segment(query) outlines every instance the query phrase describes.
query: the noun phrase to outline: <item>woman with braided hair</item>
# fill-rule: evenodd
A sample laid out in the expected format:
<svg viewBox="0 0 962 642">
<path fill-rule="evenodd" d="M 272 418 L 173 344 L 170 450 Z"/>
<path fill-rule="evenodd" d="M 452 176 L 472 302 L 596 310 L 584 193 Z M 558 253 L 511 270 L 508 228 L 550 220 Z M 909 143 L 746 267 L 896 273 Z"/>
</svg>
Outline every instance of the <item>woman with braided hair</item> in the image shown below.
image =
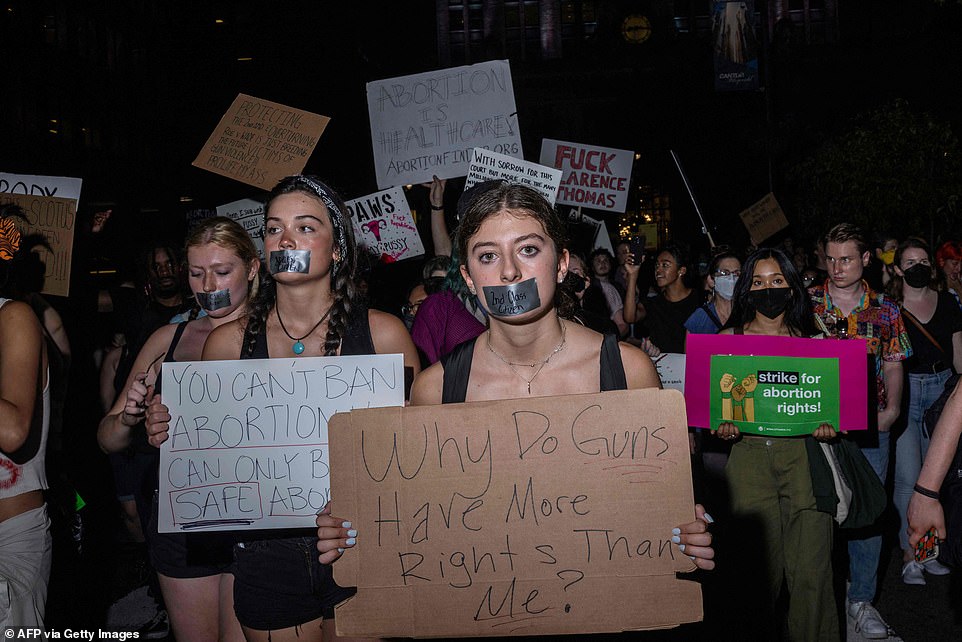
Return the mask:
<svg viewBox="0 0 962 642">
<path fill-rule="evenodd" d="M 284 178 L 272 191 L 265 204 L 265 253 L 269 258 L 269 273 L 248 316 L 219 327 L 209 335 L 203 353 L 204 360 L 258 359 L 396 353 L 403 353 L 405 366 L 418 373 L 419 357 L 403 323 L 393 315 L 368 309 L 357 300 L 354 279 L 357 250 L 345 204 L 336 193 L 315 177 L 300 175 Z M 238 542 L 234 549 L 234 607 L 247 640 L 321 640 L 323 624 L 333 638 L 333 606 L 353 593 L 334 584 L 330 566 L 319 562 L 315 549 L 317 541 L 315 529 L 276 530 L 255 540 Z M 146 426 L 155 446 L 166 439 L 170 417 L 165 406 L 152 404 Z"/>
</svg>

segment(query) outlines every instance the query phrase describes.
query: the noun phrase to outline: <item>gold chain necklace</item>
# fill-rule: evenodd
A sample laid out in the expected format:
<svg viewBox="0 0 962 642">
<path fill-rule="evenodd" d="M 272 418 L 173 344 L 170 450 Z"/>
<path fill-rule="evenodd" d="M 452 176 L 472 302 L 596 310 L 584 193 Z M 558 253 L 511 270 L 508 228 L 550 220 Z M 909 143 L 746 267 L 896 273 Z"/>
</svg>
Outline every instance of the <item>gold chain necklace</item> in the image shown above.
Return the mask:
<svg viewBox="0 0 962 642">
<path fill-rule="evenodd" d="M 508 360 L 494 349 L 490 342 L 490 330 L 487 336 L 487 346 L 490 352 L 506 365 L 520 378 L 527 384 L 527 394 L 531 395 L 531 384 L 537 377 L 553 356 L 560 352 L 566 346 L 566 326 L 560 318 L 559 323 L 561 327 L 562 335 L 560 343 L 542 360 L 531 364 L 514 362 Z M 531 368 L 537 368 L 530 379 L 523 376 L 514 366 L 523 366 Z"/>
</svg>

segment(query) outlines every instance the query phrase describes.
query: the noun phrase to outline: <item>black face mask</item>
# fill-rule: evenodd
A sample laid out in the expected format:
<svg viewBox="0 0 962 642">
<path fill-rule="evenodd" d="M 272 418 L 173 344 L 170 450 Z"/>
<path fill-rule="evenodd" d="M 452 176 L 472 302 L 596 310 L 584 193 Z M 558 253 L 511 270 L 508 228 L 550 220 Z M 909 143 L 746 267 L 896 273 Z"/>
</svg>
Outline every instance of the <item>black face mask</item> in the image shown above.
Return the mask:
<svg viewBox="0 0 962 642">
<path fill-rule="evenodd" d="M 792 293 L 791 288 L 765 288 L 767 289 L 753 290 L 749 291 L 748 296 L 750 302 L 757 312 L 770 319 L 774 319 L 784 312 L 787 305 L 791 299 Z"/>
<path fill-rule="evenodd" d="M 903 278 L 906 284 L 914 288 L 921 288 L 927 286 L 931 280 L 931 266 L 920 264 L 916 264 L 903 272 Z"/>
</svg>

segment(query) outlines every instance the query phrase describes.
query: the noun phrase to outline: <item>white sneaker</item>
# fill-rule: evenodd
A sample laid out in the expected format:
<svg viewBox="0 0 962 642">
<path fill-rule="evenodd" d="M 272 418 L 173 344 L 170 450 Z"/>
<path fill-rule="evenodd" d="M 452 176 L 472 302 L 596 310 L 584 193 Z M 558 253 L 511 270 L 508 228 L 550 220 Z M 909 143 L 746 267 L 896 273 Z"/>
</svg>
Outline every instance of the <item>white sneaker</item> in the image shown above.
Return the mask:
<svg viewBox="0 0 962 642">
<path fill-rule="evenodd" d="M 913 560 L 903 563 L 901 574 L 902 582 L 908 585 L 925 585 L 926 583 L 924 576 L 922 564 Z"/>
<path fill-rule="evenodd" d="M 870 639 L 885 639 L 889 637 L 890 633 L 890 629 L 876 609 L 872 606 L 870 602 L 857 602 L 849 604 L 847 611 L 848 617 L 855 623 L 855 631 L 864 637 Z"/>
<path fill-rule="evenodd" d="M 925 572 L 933 575 L 940 576 L 947 575 L 952 572 L 949 567 L 940 563 L 937 558 L 933 558 L 926 561 L 921 564 Z"/>
</svg>

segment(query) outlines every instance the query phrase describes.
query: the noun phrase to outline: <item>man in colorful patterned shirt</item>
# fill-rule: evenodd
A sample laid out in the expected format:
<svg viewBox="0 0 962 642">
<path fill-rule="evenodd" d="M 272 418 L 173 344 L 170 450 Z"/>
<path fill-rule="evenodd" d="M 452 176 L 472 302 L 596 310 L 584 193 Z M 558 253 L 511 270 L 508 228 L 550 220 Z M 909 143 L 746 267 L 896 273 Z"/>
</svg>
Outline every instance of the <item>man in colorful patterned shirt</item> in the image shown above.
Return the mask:
<svg viewBox="0 0 962 642">
<path fill-rule="evenodd" d="M 873 359 L 878 396 L 877 408 L 878 446 L 862 447 L 862 451 L 884 485 L 889 460 L 889 430 L 899 415 L 902 389 L 902 363 L 912 352 L 907 333 L 897 304 L 874 291 L 861 277 L 870 259 L 869 247 L 861 230 L 853 224 L 843 223 L 832 228 L 823 240 L 829 277 L 823 286 L 812 288 L 813 311 L 826 332 L 839 338 L 865 339 Z M 889 636 L 889 628 L 871 603 L 877 588 L 877 574 L 882 545 L 881 534 L 861 539 L 850 539 L 848 543 L 850 584 L 847 597 L 847 613 L 863 637 L 882 640 Z"/>
</svg>

